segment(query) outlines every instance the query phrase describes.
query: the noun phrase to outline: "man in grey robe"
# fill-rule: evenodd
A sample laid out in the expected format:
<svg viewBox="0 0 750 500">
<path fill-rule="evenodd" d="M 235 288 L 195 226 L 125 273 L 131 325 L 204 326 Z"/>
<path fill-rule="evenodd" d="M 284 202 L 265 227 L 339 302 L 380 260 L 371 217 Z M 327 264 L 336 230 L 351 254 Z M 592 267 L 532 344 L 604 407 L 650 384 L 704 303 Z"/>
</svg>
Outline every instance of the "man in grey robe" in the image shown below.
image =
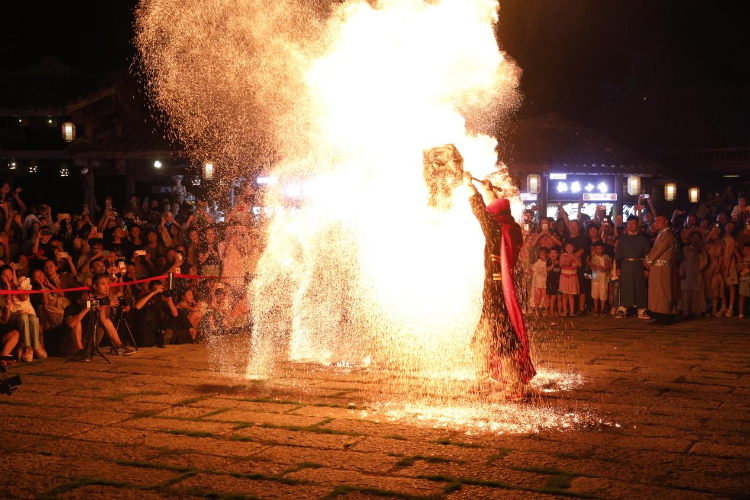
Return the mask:
<svg viewBox="0 0 750 500">
<path fill-rule="evenodd" d="M 620 277 L 620 300 L 616 314 L 617 319 L 626 317 L 629 308 L 637 307 L 639 319 L 651 319 L 646 313 L 647 304 L 646 283 L 644 264 L 644 259 L 648 255 L 650 248 L 648 240 L 638 228 L 638 216 L 630 216 L 627 220 L 627 226 L 625 231 L 620 237 L 617 244 L 615 254 L 617 273 Z"/>
</svg>

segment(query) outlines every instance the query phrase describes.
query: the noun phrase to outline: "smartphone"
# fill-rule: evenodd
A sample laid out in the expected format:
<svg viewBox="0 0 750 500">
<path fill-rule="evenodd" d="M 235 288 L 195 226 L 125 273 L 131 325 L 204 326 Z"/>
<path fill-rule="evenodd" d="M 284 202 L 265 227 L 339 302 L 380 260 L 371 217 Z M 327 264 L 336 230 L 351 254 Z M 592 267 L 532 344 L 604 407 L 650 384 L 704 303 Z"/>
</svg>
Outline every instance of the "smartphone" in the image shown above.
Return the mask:
<svg viewBox="0 0 750 500">
<path fill-rule="evenodd" d="M 144 256 L 146 255 L 146 251 L 144 250 L 137 250 L 135 251 L 134 252 L 134 256 Z"/>
<path fill-rule="evenodd" d="M 58 255 L 59 258 L 68 258 L 69 256 L 70 255 L 66 252 L 60 252 Z"/>
<path fill-rule="evenodd" d="M 108 257 L 110 255 L 110 251 L 104 250 L 101 252 L 101 256 L 104 257 Z"/>
<path fill-rule="evenodd" d="M 547 230 L 549 229 L 549 225 L 547 224 L 542 224 L 542 230 Z"/>
<path fill-rule="evenodd" d="M 524 231 L 529 231 L 530 225 L 529 223 L 524 223 L 523 225 Z"/>
</svg>

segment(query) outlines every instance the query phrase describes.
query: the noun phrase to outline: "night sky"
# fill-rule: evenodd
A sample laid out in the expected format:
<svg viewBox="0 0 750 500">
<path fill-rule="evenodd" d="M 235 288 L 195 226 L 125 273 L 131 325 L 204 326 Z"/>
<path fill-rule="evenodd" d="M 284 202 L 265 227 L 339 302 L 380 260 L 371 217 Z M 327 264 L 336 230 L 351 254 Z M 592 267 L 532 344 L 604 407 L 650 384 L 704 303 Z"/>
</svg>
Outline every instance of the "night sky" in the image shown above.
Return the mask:
<svg viewBox="0 0 750 500">
<path fill-rule="evenodd" d="M 744 50 L 750 46 L 750 30 L 743 12 L 743 1 L 642 0 L 501 0 L 499 43 L 519 64 L 524 71 L 521 87 L 525 97 L 520 116 L 531 116 L 554 110 L 586 123 L 603 103 L 619 97 L 667 91 L 698 83 L 722 81 L 746 85 L 750 82 L 750 66 Z M 92 71 L 101 71 L 127 67 L 134 54 L 131 42 L 134 0 L 84 1 L 45 3 L 43 9 L 31 1 L 15 7 L 0 33 L 0 66 L 11 68 L 33 63 L 47 53 L 72 66 Z"/>
</svg>

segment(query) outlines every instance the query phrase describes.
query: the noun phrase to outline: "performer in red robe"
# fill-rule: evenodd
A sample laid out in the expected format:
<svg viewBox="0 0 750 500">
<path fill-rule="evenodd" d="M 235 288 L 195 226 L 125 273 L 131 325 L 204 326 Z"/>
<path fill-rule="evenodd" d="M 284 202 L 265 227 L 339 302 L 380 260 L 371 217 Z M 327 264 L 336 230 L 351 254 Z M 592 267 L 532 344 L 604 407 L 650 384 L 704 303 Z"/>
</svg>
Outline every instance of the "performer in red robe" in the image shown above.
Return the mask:
<svg viewBox="0 0 750 500">
<path fill-rule="evenodd" d="M 485 205 L 484 199 L 472 182 L 470 172 L 465 172 L 465 182 L 473 191 L 470 201 L 473 212 L 480 224 L 486 241 L 484 254 L 485 272 L 482 314 L 472 341 L 472 346 L 479 363 L 480 389 L 491 388 L 500 383 L 502 389 L 512 395 L 523 394 L 523 386 L 529 383 L 536 373 L 530 358 L 528 337 L 521 309 L 518 303 L 513 276 L 514 268 L 523 242 L 522 231 L 510 213 L 510 202 L 506 199 L 498 199 L 489 180 L 482 183 L 489 204 Z"/>
</svg>

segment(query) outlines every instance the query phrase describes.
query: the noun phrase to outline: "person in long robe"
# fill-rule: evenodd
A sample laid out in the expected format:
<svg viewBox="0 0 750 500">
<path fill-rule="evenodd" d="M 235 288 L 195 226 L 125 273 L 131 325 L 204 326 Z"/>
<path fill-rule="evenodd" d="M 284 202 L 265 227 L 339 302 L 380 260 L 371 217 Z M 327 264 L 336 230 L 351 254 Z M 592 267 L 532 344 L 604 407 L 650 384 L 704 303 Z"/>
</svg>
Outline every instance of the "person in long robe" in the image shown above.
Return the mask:
<svg viewBox="0 0 750 500">
<path fill-rule="evenodd" d="M 484 262 L 485 268 L 482 313 L 472 341 L 472 345 L 478 364 L 478 376 L 481 388 L 497 383 L 503 384 L 503 389 L 513 396 L 522 395 L 524 386 L 537 374 L 530 359 L 529 342 L 523 317 L 517 298 L 513 272 L 523 241 L 522 231 L 510 213 L 510 202 L 506 199 L 498 199 L 489 181 L 483 183 L 485 195 L 490 203 L 486 205 L 482 196 L 471 181 L 471 173 L 465 172 L 465 180 L 473 193 L 470 199 L 471 208 L 481 227 L 485 238 Z"/>
<path fill-rule="evenodd" d="M 627 220 L 626 230 L 620 237 L 617 243 L 615 254 L 616 267 L 620 280 L 620 298 L 616 318 L 624 318 L 627 314 L 627 310 L 632 307 L 637 307 L 639 319 L 651 319 L 646 313 L 647 304 L 646 285 L 644 270 L 644 258 L 648 255 L 650 248 L 649 242 L 638 228 L 638 216 L 630 216 Z"/>
<path fill-rule="evenodd" d="M 689 245 L 685 246 L 683 250 L 684 259 L 680 265 L 681 293 L 681 298 L 682 314 L 687 317 L 691 316 L 700 318 L 706 310 L 706 304 L 703 277 L 703 270 L 708 264 L 708 256 L 702 245 L 702 237 L 701 233 L 697 231 L 693 231 L 689 237 Z"/>
<path fill-rule="evenodd" d="M 648 306 L 651 313 L 656 319 L 650 324 L 663 325 L 672 324 L 674 311 L 672 299 L 672 271 L 675 261 L 675 239 L 665 215 L 658 215 L 654 222 L 658 234 L 650 251 L 645 260 L 649 270 L 648 283 Z"/>
</svg>

